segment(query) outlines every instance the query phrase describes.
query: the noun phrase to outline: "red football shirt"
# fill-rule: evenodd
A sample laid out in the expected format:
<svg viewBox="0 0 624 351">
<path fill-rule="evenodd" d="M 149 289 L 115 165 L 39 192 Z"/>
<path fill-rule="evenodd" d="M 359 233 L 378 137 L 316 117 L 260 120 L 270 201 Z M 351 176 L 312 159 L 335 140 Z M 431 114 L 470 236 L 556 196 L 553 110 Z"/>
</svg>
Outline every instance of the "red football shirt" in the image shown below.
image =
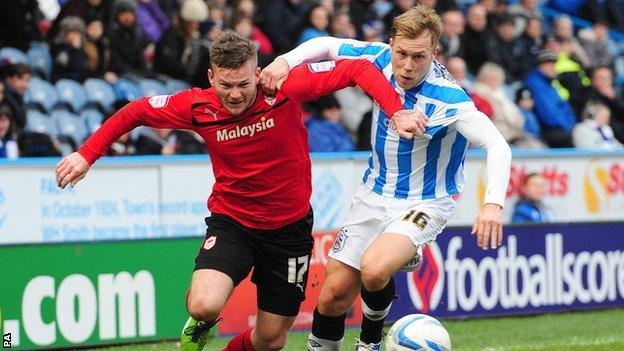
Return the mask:
<svg viewBox="0 0 624 351">
<path fill-rule="evenodd" d="M 259 229 L 276 229 L 303 218 L 310 209 L 311 183 L 311 166 L 308 147 L 307 132 L 301 118 L 300 102 L 315 99 L 345 87 L 357 84 L 376 100 L 389 117 L 403 108 L 398 96 L 383 75 L 366 60 L 345 60 L 299 66 L 292 71 L 275 98 L 267 97 L 259 88 L 254 104 L 241 115 L 233 116 L 222 106 L 213 87 L 206 90 L 194 88 L 169 96 L 146 97 L 130 103 L 113 115 L 85 143 L 79 151 L 91 165 L 104 154 L 110 145 L 122 135 L 141 125 L 157 128 L 188 129 L 197 132 L 204 140 L 210 156 L 216 181 L 208 201 L 208 207 L 211 212 L 229 216 L 248 227 Z"/>
</svg>

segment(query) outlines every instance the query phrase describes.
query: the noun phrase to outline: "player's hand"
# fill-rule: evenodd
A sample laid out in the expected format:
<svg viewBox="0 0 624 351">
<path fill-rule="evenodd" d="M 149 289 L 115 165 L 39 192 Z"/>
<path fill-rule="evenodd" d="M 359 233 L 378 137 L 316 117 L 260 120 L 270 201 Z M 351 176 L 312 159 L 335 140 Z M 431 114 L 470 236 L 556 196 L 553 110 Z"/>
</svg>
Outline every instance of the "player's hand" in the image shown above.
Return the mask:
<svg viewBox="0 0 624 351">
<path fill-rule="evenodd" d="M 483 205 L 476 219 L 472 229 L 471 234 L 476 234 L 477 240 L 477 245 L 485 250 L 488 249 L 488 243 L 493 250 L 502 244 L 503 235 L 502 218 L 502 207 L 497 204 L 488 203 Z"/>
<path fill-rule="evenodd" d="M 290 69 L 289 65 L 286 60 L 277 57 L 274 61 L 261 71 L 260 78 L 260 82 L 261 86 L 265 93 L 272 96 L 276 94 L 277 90 L 281 89 L 282 84 L 286 79 L 289 73 Z"/>
<path fill-rule="evenodd" d="M 65 157 L 57 164 L 55 169 L 57 185 L 63 190 L 70 183 L 72 187 L 79 181 L 84 178 L 91 166 L 81 154 L 76 151 Z"/>
<path fill-rule="evenodd" d="M 391 121 L 392 128 L 396 130 L 400 136 L 407 139 L 411 139 L 416 136 L 421 136 L 426 131 L 428 119 L 420 110 L 400 110 L 393 115 Z"/>
</svg>

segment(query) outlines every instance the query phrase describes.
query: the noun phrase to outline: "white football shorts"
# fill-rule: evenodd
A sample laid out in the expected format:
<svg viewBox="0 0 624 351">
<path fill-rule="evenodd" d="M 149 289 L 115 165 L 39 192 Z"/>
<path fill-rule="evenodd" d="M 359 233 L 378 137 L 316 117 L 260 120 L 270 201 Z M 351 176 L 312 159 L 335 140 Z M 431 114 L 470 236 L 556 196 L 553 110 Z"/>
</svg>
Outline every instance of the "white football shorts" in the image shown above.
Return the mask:
<svg viewBox="0 0 624 351">
<path fill-rule="evenodd" d="M 385 197 L 372 192 L 365 184 L 361 184 L 354 195 L 351 208 L 328 256 L 359 270 L 361 257 L 365 251 L 380 234 L 388 232 L 407 235 L 415 246 L 420 247 L 434 240 L 442 231 L 453 214 L 455 207 L 455 201 L 449 196 L 441 198 L 428 200 L 408 200 Z"/>
</svg>

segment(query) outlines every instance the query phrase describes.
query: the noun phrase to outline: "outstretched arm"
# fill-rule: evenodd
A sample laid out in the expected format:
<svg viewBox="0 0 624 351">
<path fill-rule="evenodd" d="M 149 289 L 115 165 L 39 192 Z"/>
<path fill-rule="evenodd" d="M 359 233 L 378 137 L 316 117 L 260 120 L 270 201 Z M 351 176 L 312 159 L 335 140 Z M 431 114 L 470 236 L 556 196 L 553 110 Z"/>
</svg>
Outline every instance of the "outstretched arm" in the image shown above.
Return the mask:
<svg viewBox="0 0 624 351">
<path fill-rule="evenodd" d="M 488 243 L 492 249 L 502 244 L 503 233 L 502 222 L 502 211 L 505 201 L 511 164 L 511 151 L 508 145 L 500 133 L 489 119 L 482 113 L 476 110 L 463 112 L 456 123 L 456 129 L 472 143 L 487 151 L 487 176 L 488 182 L 483 205 L 472 229 L 472 234 L 476 234 L 478 246 L 484 249 L 488 249 Z"/>
<path fill-rule="evenodd" d="M 402 136 L 409 138 L 413 137 L 413 133 L 424 131 L 425 126 L 420 127 L 415 116 L 419 113 L 415 110 L 398 112 L 404 110 L 399 97 L 392 86 L 379 70 L 366 60 L 340 60 L 338 61 L 327 61 L 299 66 L 292 70 L 289 77 L 283 86 L 282 92 L 291 99 L 297 101 L 309 101 L 334 92 L 348 86 L 358 85 L 378 103 L 387 116 L 396 116 L 393 120 L 399 132 L 406 132 Z"/>
<path fill-rule="evenodd" d="M 327 60 L 348 59 L 346 58 L 357 59 L 363 58 L 372 61 L 385 45 L 380 43 L 372 43 L 348 39 L 342 39 L 331 37 L 318 37 L 305 42 L 288 52 L 279 56 L 261 72 L 260 83 L 266 93 L 270 95 L 275 94 L 275 91 L 280 89 L 282 84 L 288 76 L 290 70 L 298 66 L 303 63 L 309 63 Z M 374 46 L 374 50 L 371 50 L 370 46 Z"/>
<path fill-rule="evenodd" d="M 131 102 L 118 111 L 110 118 L 92 135 L 88 138 L 79 150 L 63 158 L 56 166 L 55 172 L 58 187 L 64 188 L 69 184 L 74 185 L 83 178 L 96 160 L 106 153 L 111 144 L 124 134 L 141 125 L 159 128 L 193 129 L 191 118 L 191 91 L 186 91 L 172 96 L 163 96 L 147 97 Z"/>
</svg>

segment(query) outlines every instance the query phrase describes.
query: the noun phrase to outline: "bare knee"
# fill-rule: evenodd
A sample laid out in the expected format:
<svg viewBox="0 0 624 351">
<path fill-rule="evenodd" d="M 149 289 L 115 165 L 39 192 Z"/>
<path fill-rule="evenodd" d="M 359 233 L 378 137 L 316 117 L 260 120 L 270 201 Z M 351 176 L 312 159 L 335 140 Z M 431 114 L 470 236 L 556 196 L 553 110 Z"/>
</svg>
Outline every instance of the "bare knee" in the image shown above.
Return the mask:
<svg viewBox="0 0 624 351">
<path fill-rule="evenodd" d="M 200 294 L 191 294 L 187 298 L 186 304 L 187 310 L 190 316 L 196 320 L 201 321 L 212 321 L 218 317 L 223 307 L 220 303 L 213 301 L 207 297 Z"/>
<path fill-rule="evenodd" d="M 364 288 L 369 291 L 377 291 L 383 289 L 387 284 L 390 278 L 391 278 L 392 272 L 390 272 L 379 265 L 366 265 L 362 264 L 362 273 L 361 277 Z"/>
<path fill-rule="evenodd" d="M 355 296 L 348 290 L 333 286 L 324 286 L 319 297 L 318 304 L 319 312 L 324 315 L 335 316 L 343 314 L 352 304 Z"/>
</svg>

